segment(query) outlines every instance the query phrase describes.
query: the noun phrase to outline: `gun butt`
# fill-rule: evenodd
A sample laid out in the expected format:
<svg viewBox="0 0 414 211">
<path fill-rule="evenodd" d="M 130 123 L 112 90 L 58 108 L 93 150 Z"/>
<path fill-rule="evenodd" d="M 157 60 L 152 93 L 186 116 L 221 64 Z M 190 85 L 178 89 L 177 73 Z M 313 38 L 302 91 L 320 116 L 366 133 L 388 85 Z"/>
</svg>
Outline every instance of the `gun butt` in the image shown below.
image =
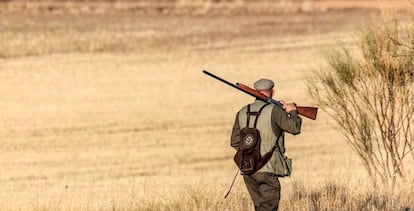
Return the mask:
<svg viewBox="0 0 414 211">
<path fill-rule="evenodd" d="M 318 108 L 316 107 L 311 107 L 297 106 L 297 110 L 299 114 L 310 119 L 315 120 L 316 120 Z"/>
</svg>

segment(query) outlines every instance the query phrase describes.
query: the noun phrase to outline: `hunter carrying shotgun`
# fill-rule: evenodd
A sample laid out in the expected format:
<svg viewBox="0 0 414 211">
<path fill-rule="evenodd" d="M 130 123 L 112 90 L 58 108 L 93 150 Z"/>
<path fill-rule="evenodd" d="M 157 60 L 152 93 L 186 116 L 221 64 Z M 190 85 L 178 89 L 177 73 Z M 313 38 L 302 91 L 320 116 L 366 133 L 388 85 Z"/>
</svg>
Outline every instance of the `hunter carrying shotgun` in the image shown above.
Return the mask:
<svg viewBox="0 0 414 211">
<path fill-rule="evenodd" d="M 276 101 L 272 99 L 274 92 L 274 82 L 268 79 L 260 79 L 254 83 L 254 89 L 239 83 L 233 84 L 220 78 L 209 72 L 203 71 L 204 73 L 233 87 L 249 95 L 256 97 L 255 101 L 241 108 L 236 115 L 232 131 L 230 145 L 237 151 L 234 157 L 234 161 L 242 173 L 247 189 L 254 204 L 255 210 L 277 210 L 279 204 L 281 187 L 280 186 L 279 177 L 290 176 L 292 169 L 292 161 L 285 156 L 285 149 L 284 144 L 285 140 L 284 133 L 287 132 L 294 135 L 300 134 L 302 121 L 300 114 L 311 119 L 316 119 L 317 108 L 311 107 L 300 107 L 293 103 L 287 103 L 284 101 Z"/>
</svg>

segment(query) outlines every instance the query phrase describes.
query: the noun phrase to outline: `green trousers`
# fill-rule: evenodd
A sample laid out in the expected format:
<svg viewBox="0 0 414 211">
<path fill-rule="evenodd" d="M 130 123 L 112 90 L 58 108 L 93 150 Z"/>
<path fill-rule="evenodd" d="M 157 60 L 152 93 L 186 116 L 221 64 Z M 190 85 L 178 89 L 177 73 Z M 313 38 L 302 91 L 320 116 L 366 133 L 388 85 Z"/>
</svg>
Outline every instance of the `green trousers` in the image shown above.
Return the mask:
<svg viewBox="0 0 414 211">
<path fill-rule="evenodd" d="M 262 172 L 258 172 L 251 175 L 243 175 L 246 186 L 249 193 L 253 201 L 254 205 L 256 211 L 273 211 L 278 210 L 279 203 L 280 199 L 280 189 L 281 191 L 280 183 L 277 176 L 274 174 Z"/>
</svg>

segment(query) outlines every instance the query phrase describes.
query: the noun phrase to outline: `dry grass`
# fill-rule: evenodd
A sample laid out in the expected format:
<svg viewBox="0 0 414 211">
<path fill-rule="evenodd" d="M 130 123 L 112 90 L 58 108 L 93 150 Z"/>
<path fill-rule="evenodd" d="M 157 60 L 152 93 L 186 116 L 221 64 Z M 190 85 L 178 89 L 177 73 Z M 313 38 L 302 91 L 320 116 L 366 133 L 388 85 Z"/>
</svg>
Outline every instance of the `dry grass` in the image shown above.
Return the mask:
<svg viewBox="0 0 414 211">
<path fill-rule="evenodd" d="M 249 201 L 239 204 L 240 199 L 249 198 L 240 177 L 228 201 L 221 200 L 235 171 L 231 158 L 234 152 L 229 146 L 229 135 L 235 112 L 252 99 L 202 75 L 200 70 L 207 69 L 230 80 L 252 84 L 257 77 L 272 77 L 277 83 L 277 98 L 305 105 L 314 103 L 307 96 L 303 76 L 310 67 L 318 67 L 321 63 L 321 48 L 332 46 L 340 36 L 352 47 L 353 41 L 350 35 L 356 27 L 348 20 L 366 20 L 370 15 L 358 10 L 343 13 L 305 14 L 274 16 L 225 16 L 203 17 L 167 16 L 162 17 L 131 14 L 118 14 L 111 17 L 104 15 L 0 15 L 0 94 L 1 98 L 0 157 L 0 209 L 5 210 L 190 210 L 251 210 L 252 206 Z M 384 191 L 374 195 L 366 175 L 357 158 L 345 144 L 338 132 L 331 128 L 331 120 L 322 112 L 317 121 L 304 121 L 302 134 L 296 137 L 288 136 L 287 154 L 294 159 L 294 172 L 291 178 L 282 179 L 282 208 L 299 210 L 318 208 L 336 209 L 345 193 L 346 207 L 354 208 L 384 195 Z M 392 201 L 386 207 L 414 207 L 406 196 L 413 195 L 409 186 L 385 200 Z"/>
<path fill-rule="evenodd" d="M 413 205 L 411 197 L 413 193 L 412 185 L 402 189 L 395 193 L 377 192 L 368 187 L 363 192 L 361 188 L 352 187 L 352 184 L 346 184 L 330 181 L 326 181 L 317 188 L 307 188 L 306 185 L 295 182 L 292 183 L 289 190 L 285 191 L 280 203 L 282 210 L 371 210 L 411 210 Z M 216 195 L 222 191 L 210 187 L 206 185 L 202 186 L 198 185 L 189 189 L 185 189 L 172 201 L 161 201 L 157 203 L 144 203 L 132 208 L 142 210 L 254 210 L 249 197 L 244 191 L 236 191 L 232 193 L 228 199 L 223 199 L 220 195 Z"/>
</svg>

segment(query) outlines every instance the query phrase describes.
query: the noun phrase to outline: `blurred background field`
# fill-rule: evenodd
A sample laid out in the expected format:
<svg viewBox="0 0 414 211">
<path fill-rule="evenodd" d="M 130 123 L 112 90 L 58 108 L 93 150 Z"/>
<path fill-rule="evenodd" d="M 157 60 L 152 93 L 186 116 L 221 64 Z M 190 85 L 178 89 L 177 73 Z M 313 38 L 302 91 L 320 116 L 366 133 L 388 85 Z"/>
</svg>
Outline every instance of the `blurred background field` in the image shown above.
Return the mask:
<svg viewBox="0 0 414 211">
<path fill-rule="evenodd" d="M 305 75 L 323 65 L 323 53 L 340 42 L 349 47 L 357 47 L 356 34 L 361 27 L 379 14 L 379 8 L 395 9 L 402 20 L 410 17 L 410 1 L 404 1 L 184 1 L 16 1 L 0 1 L 0 121 L 0 209 L 49 210 L 98 210 L 121 209 L 150 210 L 247 210 L 252 209 L 248 198 L 242 179 L 238 178 L 235 188 L 227 201 L 222 199 L 236 170 L 232 160 L 234 150 L 228 145 L 235 112 L 253 99 L 204 76 L 201 71 L 206 69 L 233 82 L 242 82 L 250 85 L 259 78 L 266 77 L 276 81 L 276 98 L 296 102 L 300 105 L 315 105 L 306 92 Z M 362 209 L 388 209 L 382 203 L 388 202 L 397 208 L 414 207 L 412 186 L 398 187 L 399 193 L 393 198 L 387 198 L 384 192 L 373 190 L 357 157 L 345 143 L 340 133 L 333 126 L 333 121 L 321 110 L 317 121 L 304 120 L 301 136 L 287 136 L 287 155 L 293 158 L 294 170 L 293 177 L 282 179 L 282 193 L 281 208 L 285 210 L 317 210 L 325 208 L 354 207 Z"/>
</svg>

